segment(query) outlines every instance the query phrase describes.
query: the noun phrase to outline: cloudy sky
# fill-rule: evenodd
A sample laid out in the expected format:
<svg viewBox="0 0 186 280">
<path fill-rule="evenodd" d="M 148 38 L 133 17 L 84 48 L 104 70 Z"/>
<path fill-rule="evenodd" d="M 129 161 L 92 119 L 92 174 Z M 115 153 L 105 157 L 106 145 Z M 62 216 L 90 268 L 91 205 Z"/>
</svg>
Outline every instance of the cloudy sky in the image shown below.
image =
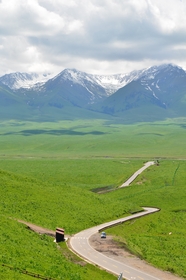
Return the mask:
<svg viewBox="0 0 186 280">
<path fill-rule="evenodd" d="M 12 72 L 55 72 L 56 74 L 66 68 L 73 68 L 90 73 L 104 74 L 121 73 L 125 73 L 136 69 L 140 69 L 162 63 L 174 63 L 186 69 L 186 0 L 0 0 L 0 75 Z"/>
</svg>

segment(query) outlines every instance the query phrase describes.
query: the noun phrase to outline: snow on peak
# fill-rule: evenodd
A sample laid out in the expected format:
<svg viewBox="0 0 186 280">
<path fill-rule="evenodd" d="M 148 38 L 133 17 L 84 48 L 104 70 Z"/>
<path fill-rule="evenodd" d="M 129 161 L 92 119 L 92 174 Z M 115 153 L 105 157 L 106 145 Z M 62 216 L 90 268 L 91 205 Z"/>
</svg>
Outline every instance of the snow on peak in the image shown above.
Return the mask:
<svg viewBox="0 0 186 280">
<path fill-rule="evenodd" d="M 155 78 L 158 73 L 162 72 L 162 71 L 171 73 L 171 72 L 175 71 L 179 73 L 180 73 L 180 71 L 184 73 L 186 72 L 180 67 L 176 65 L 172 64 L 168 63 L 170 64 L 164 64 L 157 66 L 153 66 L 146 69 L 145 68 L 141 76 L 141 77 L 145 78 L 147 80 L 151 80 Z"/>
<path fill-rule="evenodd" d="M 107 92 L 109 95 L 115 92 L 119 89 L 123 87 L 134 80 L 137 80 L 141 74 L 143 70 L 137 70 L 129 73 L 118 74 L 110 75 L 95 75 L 94 77 L 99 84 L 103 87 L 104 87 Z"/>
<path fill-rule="evenodd" d="M 65 69 L 55 77 L 52 79 L 55 80 L 56 78 L 60 78 L 62 80 L 66 80 L 74 82 L 72 83 L 77 83 L 82 85 L 83 87 L 88 82 L 92 83 L 101 87 L 105 89 L 105 90 L 108 96 L 109 95 L 115 92 L 120 88 L 123 87 L 127 84 L 133 80 L 138 78 L 142 71 L 132 71 L 131 73 L 108 75 L 98 75 L 88 74 L 84 72 L 79 71 L 75 69 Z"/>
<path fill-rule="evenodd" d="M 14 72 L 16 73 L 5 74 L 4 76 L 0 77 L 0 80 L 1 82 L 9 87 L 14 90 L 16 89 L 23 88 L 30 88 L 34 86 L 35 84 L 42 83 L 46 82 L 50 77 L 51 79 L 51 74 L 49 73 L 42 74 L 34 73 L 26 73 Z"/>
<path fill-rule="evenodd" d="M 5 76 L 0 77 L 0 82 L 6 85 L 12 89 L 27 88 L 39 88 L 39 86 L 50 80 L 54 81 L 58 79 L 62 81 L 69 81 L 73 83 L 79 84 L 87 89 L 91 92 L 92 87 L 102 88 L 107 95 L 111 95 L 119 89 L 125 86 L 131 82 L 140 79 L 144 85 L 150 80 L 151 84 L 155 83 L 157 88 L 159 87 L 158 82 L 156 83 L 155 80 L 157 76 L 161 71 L 168 72 L 172 73 L 172 72 L 180 74 L 180 70 L 184 76 L 185 72 L 182 68 L 177 66 L 173 64 L 163 64 L 158 66 L 153 66 L 145 69 L 133 71 L 128 73 L 108 75 L 96 75 L 90 74 L 74 69 L 65 69 L 56 76 L 49 73 L 42 74 L 34 73 L 22 73 L 18 72 L 4 75 Z"/>
</svg>

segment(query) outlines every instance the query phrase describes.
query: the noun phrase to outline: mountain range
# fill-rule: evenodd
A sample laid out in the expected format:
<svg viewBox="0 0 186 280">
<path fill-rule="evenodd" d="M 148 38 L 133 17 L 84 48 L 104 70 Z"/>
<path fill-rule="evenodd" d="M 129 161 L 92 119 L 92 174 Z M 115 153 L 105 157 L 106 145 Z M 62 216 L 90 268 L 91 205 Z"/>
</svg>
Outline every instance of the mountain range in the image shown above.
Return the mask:
<svg viewBox="0 0 186 280">
<path fill-rule="evenodd" d="M 55 76 L 49 73 L 40 75 L 36 73 L 12 73 L 3 75 L 0 79 L 0 119 L 18 119 L 52 120 L 80 118 L 119 118 L 126 122 L 147 121 L 161 120 L 161 119 L 186 116 L 186 71 L 180 67 L 172 64 L 164 64 L 157 66 L 153 66 L 149 68 L 130 72 L 130 73 L 110 75 L 94 75 L 79 71 L 75 69 L 66 69 Z"/>
</svg>

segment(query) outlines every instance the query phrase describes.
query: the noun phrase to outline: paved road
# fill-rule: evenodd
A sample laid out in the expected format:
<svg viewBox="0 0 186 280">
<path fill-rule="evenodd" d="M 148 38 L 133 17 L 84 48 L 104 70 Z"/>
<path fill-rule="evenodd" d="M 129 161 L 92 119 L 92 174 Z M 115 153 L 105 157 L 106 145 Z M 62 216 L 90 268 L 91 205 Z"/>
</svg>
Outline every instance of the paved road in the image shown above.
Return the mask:
<svg viewBox="0 0 186 280">
<path fill-rule="evenodd" d="M 141 271 L 119 262 L 104 255 L 100 253 L 94 249 L 90 246 L 89 239 L 91 236 L 99 231 L 101 231 L 108 227 L 125 222 L 126 221 L 133 219 L 159 211 L 159 209 L 155 208 L 149 208 L 145 207 L 143 212 L 137 213 L 133 215 L 113 221 L 102 224 L 86 230 L 80 232 L 76 234 L 70 239 L 70 243 L 72 250 L 84 259 L 101 267 L 108 271 L 112 272 L 118 276 L 122 272 L 124 278 L 132 280 L 132 279 L 141 280 L 161 280 L 153 276 L 147 274 Z"/>
<path fill-rule="evenodd" d="M 124 183 L 118 188 L 120 188 L 128 186 L 133 182 L 131 181 L 134 181 L 139 174 L 140 174 L 146 169 L 150 166 L 155 164 L 155 163 L 154 161 L 150 161 L 146 163 L 145 163 L 143 167 L 138 170 Z"/>
<path fill-rule="evenodd" d="M 123 278 L 130 280 L 160 280 L 159 278 L 150 275 L 141 271 L 119 262 L 104 255 L 100 253 L 94 249 L 90 246 L 89 239 L 92 235 L 109 227 L 122 223 L 126 221 L 144 216 L 159 211 L 159 209 L 155 208 L 145 207 L 143 212 L 137 213 L 127 217 L 119 219 L 99 225 L 76 234 L 70 239 L 70 244 L 73 251 L 86 260 L 99 266 L 117 275 L 117 276 L 122 272 L 123 274 Z M 120 188 L 127 186 L 129 186 L 132 181 L 143 171 L 150 166 L 154 164 L 152 160 L 151 162 L 147 162 L 144 166 L 134 173 L 125 183 L 120 186 Z"/>
</svg>

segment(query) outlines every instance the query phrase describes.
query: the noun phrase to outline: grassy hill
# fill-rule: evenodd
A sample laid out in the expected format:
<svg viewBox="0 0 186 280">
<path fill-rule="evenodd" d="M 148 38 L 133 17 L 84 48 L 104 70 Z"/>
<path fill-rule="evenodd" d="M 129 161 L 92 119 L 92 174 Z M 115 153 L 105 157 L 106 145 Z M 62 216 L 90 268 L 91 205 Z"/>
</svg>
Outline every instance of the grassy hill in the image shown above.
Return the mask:
<svg viewBox="0 0 186 280">
<path fill-rule="evenodd" d="M 107 120 L 88 120 L 52 122 L 1 121 L 0 146 L 0 175 L 1 197 L 0 211 L 1 227 L 1 254 L 0 263 L 11 266 L 12 270 L 5 266 L 0 266 L 0 279 L 28 279 L 29 276 L 20 273 L 25 269 L 32 272 L 56 279 L 74 279 L 78 280 L 93 279 L 115 279 L 116 277 L 83 262 L 69 252 L 64 244 L 57 248 L 51 237 L 36 234 L 23 225 L 17 222 L 18 218 L 54 230 L 56 226 L 64 227 L 66 235 L 73 234 L 81 230 L 131 213 L 140 210 L 142 206 L 160 207 L 161 211 L 153 215 L 108 231 L 133 252 L 145 259 L 154 265 L 184 277 L 186 269 L 185 264 L 185 217 L 185 160 L 186 156 L 185 141 L 185 119 L 168 120 L 164 122 L 148 123 L 138 123 L 131 125 L 117 124 Z M 117 187 L 122 183 L 134 172 L 141 167 L 146 160 L 159 159 L 160 165 L 151 167 L 139 176 L 130 187 L 118 190 Z M 116 189 L 116 191 L 100 195 L 95 190 L 105 187 Z"/>
</svg>

